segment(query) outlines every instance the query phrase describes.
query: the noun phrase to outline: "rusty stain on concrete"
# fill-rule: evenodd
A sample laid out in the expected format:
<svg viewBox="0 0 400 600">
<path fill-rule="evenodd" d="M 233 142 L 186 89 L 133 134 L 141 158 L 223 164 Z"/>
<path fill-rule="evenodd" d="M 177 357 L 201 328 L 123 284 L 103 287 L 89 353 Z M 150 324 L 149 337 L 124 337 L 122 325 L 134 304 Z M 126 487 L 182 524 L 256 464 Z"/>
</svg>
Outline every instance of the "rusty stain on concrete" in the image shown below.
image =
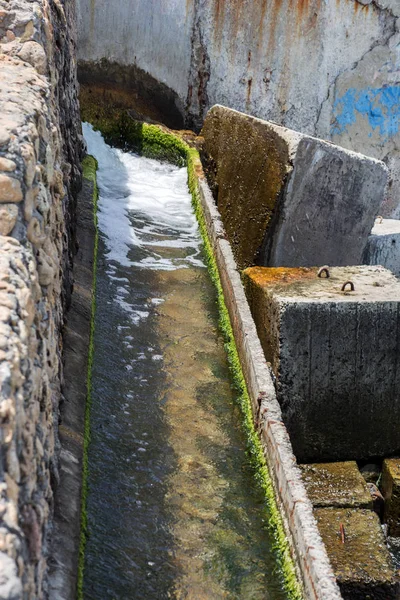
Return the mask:
<svg viewBox="0 0 400 600">
<path fill-rule="evenodd" d="M 189 14 L 189 10 L 192 5 L 192 0 L 186 0 L 186 5 L 185 20 L 187 20 Z"/>
<path fill-rule="evenodd" d="M 247 106 L 249 106 L 251 99 L 251 89 L 253 80 L 251 76 L 248 80 L 247 85 L 247 95 L 246 102 Z"/>
<path fill-rule="evenodd" d="M 220 46 L 223 26 L 224 21 L 225 17 L 225 0 L 214 0 L 214 19 L 215 23 L 214 34 L 214 38 L 216 41 L 218 46 Z"/>
<path fill-rule="evenodd" d="M 271 57 L 273 56 L 275 47 L 276 47 L 275 41 L 276 37 L 276 28 L 278 21 L 279 14 L 282 6 L 283 0 L 273 0 L 273 4 L 269 12 L 268 17 L 269 28 L 268 37 L 268 42 L 267 46 L 266 59 L 271 61 Z"/>
<path fill-rule="evenodd" d="M 258 35 L 258 39 L 257 46 L 259 47 L 263 39 L 264 22 L 267 6 L 267 0 L 261 0 L 260 17 L 259 22 Z"/>
<path fill-rule="evenodd" d="M 310 0 L 297 0 L 296 5 L 297 18 L 296 19 L 298 25 L 303 19 L 303 18 L 308 11 L 309 7 L 309 4 Z"/>
<path fill-rule="evenodd" d="M 282 267 L 278 268 L 258 267 L 248 267 L 244 272 L 244 273 L 253 283 L 255 285 L 262 288 L 267 287 L 272 284 L 276 285 L 280 283 L 285 284 L 290 284 L 302 281 L 308 279 L 313 279 L 317 277 L 317 269 L 304 267 L 292 268 Z"/>
</svg>

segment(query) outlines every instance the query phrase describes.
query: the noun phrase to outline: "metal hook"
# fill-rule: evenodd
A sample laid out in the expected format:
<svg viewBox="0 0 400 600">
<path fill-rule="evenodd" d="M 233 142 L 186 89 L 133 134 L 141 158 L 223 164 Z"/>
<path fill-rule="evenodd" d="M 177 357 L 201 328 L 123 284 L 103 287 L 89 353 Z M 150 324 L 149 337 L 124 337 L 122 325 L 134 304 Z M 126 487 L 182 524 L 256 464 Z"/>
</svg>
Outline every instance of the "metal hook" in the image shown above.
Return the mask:
<svg viewBox="0 0 400 600">
<path fill-rule="evenodd" d="M 353 282 L 349 280 L 350 281 L 346 281 L 342 286 L 341 290 L 342 292 L 346 291 L 346 287 L 349 286 L 350 286 L 350 291 L 354 291 L 355 289 L 354 284 Z"/>
<path fill-rule="evenodd" d="M 322 266 L 318 271 L 317 276 L 320 278 L 322 278 L 322 274 L 325 273 L 325 278 L 329 278 L 330 276 L 330 274 L 328 266 Z"/>
</svg>

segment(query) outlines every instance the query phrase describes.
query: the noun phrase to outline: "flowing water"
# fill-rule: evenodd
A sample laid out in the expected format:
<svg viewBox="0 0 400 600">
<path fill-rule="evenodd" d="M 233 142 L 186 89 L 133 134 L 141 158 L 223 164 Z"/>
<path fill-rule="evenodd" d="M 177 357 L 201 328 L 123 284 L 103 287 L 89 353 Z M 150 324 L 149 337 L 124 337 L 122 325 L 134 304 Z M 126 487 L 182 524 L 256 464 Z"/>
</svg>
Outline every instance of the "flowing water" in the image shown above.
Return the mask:
<svg viewBox="0 0 400 600">
<path fill-rule="evenodd" d="M 285 598 L 271 548 L 273 542 L 267 529 L 263 499 L 252 481 L 222 340 L 219 332 L 215 293 L 203 262 L 202 246 L 186 182 L 187 170 L 113 149 L 105 144 L 100 134 L 85 124 L 84 131 L 89 153 L 99 159 L 99 249 L 97 281 L 88 494 L 89 537 L 86 549 L 84 580 L 84 600 L 161 600 L 165 599 L 216 600 L 220 598 L 253 600 Z"/>
</svg>

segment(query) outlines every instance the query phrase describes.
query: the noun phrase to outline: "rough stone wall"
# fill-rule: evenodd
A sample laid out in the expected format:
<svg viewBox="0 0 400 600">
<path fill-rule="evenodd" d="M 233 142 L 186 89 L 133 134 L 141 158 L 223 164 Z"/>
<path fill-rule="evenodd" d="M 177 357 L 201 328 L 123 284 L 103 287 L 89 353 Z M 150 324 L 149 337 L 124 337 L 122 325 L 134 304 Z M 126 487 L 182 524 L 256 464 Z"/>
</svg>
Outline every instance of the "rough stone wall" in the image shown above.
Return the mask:
<svg viewBox="0 0 400 600">
<path fill-rule="evenodd" d="M 0 466 L 0 599 L 39 599 L 47 597 L 47 557 L 53 507 L 53 490 L 58 478 L 58 421 L 62 376 L 60 332 L 71 289 L 70 265 L 74 249 L 73 228 L 75 197 L 80 185 L 79 161 L 82 148 L 77 97 L 73 3 L 56 0 L 0 0 L 0 397 L 0 421 L 1 443 Z"/>
<path fill-rule="evenodd" d="M 269 120 L 304 133 L 330 140 L 345 147 L 386 161 L 393 174 L 393 182 L 384 213 L 400 215 L 400 2 L 396 0 L 229 0 L 113 0 L 79 0 L 79 58 L 94 62 L 104 58 L 122 65 L 136 65 L 174 90 L 181 100 L 188 125 L 200 128 L 206 109 L 217 103 Z"/>
</svg>

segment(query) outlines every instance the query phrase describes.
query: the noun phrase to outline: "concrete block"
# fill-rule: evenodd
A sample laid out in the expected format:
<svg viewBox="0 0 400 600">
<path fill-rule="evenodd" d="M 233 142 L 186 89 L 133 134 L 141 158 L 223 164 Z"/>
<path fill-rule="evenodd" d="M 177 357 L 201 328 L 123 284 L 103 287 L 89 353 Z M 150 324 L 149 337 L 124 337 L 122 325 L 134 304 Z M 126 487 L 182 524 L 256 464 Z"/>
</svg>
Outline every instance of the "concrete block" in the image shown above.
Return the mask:
<svg viewBox="0 0 400 600">
<path fill-rule="evenodd" d="M 377 219 L 367 242 L 363 257 L 363 263 L 370 265 L 381 265 L 393 272 L 398 277 L 400 277 L 400 220 L 390 219 Z"/>
<path fill-rule="evenodd" d="M 381 487 L 385 502 L 384 520 L 388 525 L 388 536 L 399 537 L 400 535 L 400 458 L 384 459 L 383 466 Z"/>
<path fill-rule="evenodd" d="M 322 538 L 324 542 L 344 600 L 393 600 L 399 598 L 399 585 L 391 556 L 386 546 L 380 522 L 376 514 L 370 510 L 358 509 L 326 508 L 316 508 L 314 512 Z"/>
<path fill-rule="evenodd" d="M 320 463 L 300 465 L 303 480 L 309 497 L 314 507 L 362 508 L 368 509 L 372 509 L 372 499 L 366 483 L 359 470 L 356 462 L 352 461 L 345 462 Z"/>
<path fill-rule="evenodd" d="M 205 152 L 209 161 L 208 170 L 224 225 L 240 270 L 254 264 L 269 266 L 313 266 L 317 264 L 349 265 L 360 264 L 367 239 L 384 197 L 387 178 L 387 168 L 382 162 L 349 151 L 329 143 L 217 105 L 208 112 L 202 132 Z"/>
<path fill-rule="evenodd" d="M 316 268 L 278 269 L 255 267 L 245 270 L 243 276 L 247 296 L 266 358 L 270 363 L 276 378 L 277 395 L 285 423 L 289 431 L 295 454 L 300 462 L 353 460 L 392 454 L 400 449 L 400 368 L 398 358 L 400 350 L 399 322 L 400 282 L 382 266 L 332 267 L 329 278 L 318 278 Z M 342 291 L 343 284 L 350 279 L 356 289 Z"/>
</svg>

